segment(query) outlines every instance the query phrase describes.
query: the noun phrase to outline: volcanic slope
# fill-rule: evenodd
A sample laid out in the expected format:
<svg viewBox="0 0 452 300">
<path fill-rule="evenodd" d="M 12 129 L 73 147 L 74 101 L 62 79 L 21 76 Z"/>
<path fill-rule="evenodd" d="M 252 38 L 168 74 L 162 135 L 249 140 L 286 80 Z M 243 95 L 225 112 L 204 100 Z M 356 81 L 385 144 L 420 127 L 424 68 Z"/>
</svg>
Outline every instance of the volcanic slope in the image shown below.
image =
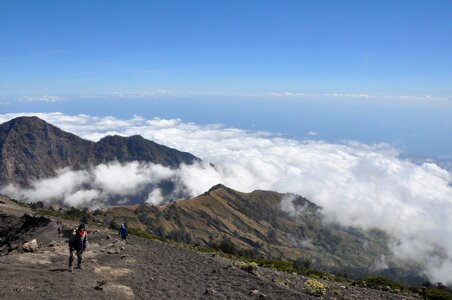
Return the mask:
<svg viewBox="0 0 452 300">
<path fill-rule="evenodd" d="M 384 255 L 387 259 L 390 268 L 381 270 L 380 274 L 408 283 L 419 283 L 422 279 L 413 270 L 413 266 L 402 268 L 390 262 L 391 254 L 388 248 L 388 235 L 376 230 L 364 231 L 356 228 L 344 227 L 326 222 L 322 217 L 321 208 L 301 196 L 267 191 L 256 191 L 249 193 L 243 193 L 218 184 L 204 194 L 189 200 L 181 201 L 161 206 L 152 206 L 145 204 L 138 206 L 123 206 L 113 207 L 107 210 L 105 223 L 113 222 L 120 223 L 126 221 L 136 227 L 145 228 L 162 237 L 179 241 L 209 246 L 221 245 L 224 241 L 231 241 L 239 254 L 250 256 L 263 256 L 267 258 L 292 260 L 314 268 L 336 273 L 343 273 L 356 277 L 360 277 L 379 272 L 376 266 Z M 281 205 L 290 200 L 297 213 L 290 213 L 283 210 Z"/>
<path fill-rule="evenodd" d="M 89 244 L 85 253 L 82 270 L 75 269 L 71 274 L 67 270 L 68 251 L 66 238 L 58 235 L 56 221 L 49 218 L 49 222 L 37 222 L 35 227 L 28 227 L 26 239 L 36 239 L 39 246 L 34 252 L 22 252 L 21 245 L 0 258 L 0 299 L 7 299 L 235 299 L 319 299 L 303 292 L 303 285 L 308 278 L 292 274 L 282 274 L 263 267 L 251 274 L 238 267 L 235 261 L 190 250 L 181 245 L 129 236 L 127 243 L 118 240 L 114 232 L 88 225 Z M 324 299 L 346 299 L 409 299 L 411 298 L 375 290 L 351 286 L 347 284 L 318 280 L 330 287 Z M 2 224 L 16 224 L 10 230 L 23 228 L 20 220 L 24 213 L 31 213 L 30 209 L 18 206 L 6 198 L 0 198 L 0 214 L 3 220 Z M 66 223 L 70 228 L 76 224 Z"/>
<path fill-rule="evenodd" d="M 154 163 L 169 167 L 176 168 L 182 163 L 191 164 L 200 160 L 189 153 L 176 150 L 145 139 L 137 135 L 129 137 L 113 136 L 108 136 L 95 143 L 81 138 L 73 134 L 64 131 L 36 117 L 18 117 L 0 125 L 0 184 L 14 183 L 23 186 L 28 186 L 32 180 L 55 176 L 57 170 L 68 167 L 75 169 L 82 169 L 113 161 L 118 161 L 122 163 L 134 161 Z"/>
</svg>

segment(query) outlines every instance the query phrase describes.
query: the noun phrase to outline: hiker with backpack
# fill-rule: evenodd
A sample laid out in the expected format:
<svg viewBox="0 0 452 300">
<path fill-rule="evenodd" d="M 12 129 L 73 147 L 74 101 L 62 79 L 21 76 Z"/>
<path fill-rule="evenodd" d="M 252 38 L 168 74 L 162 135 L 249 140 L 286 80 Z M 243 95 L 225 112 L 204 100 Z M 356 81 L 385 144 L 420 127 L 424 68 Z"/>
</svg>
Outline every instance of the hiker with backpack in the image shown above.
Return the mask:
<svg viewBox="0 0 452 300">
<path fill-rule="evenodd" d="M 69 240 L 69 248 L 70 252 L 69 261 L 69 266 L 68 271 L 72 273 L 72 265 L 74 258 L 74 252 L 76 252 L 77 258 L 77 267 L 78 269 L 82 269 L 81 262 L 82 264 L 82 255 L 87 246 L 87 233 L 85 229 L 86 229 L 84 224 L 80 224 L 76 230 L 74 230 Z"/>
<path fill-rule="evenodd" d="M 127 238 L 127 229 L 124 224 L 121 224 L 121 226 L 119 230 L 119 233 L 122 239 L 122 240 L 126 240 Z"/>
</svg>

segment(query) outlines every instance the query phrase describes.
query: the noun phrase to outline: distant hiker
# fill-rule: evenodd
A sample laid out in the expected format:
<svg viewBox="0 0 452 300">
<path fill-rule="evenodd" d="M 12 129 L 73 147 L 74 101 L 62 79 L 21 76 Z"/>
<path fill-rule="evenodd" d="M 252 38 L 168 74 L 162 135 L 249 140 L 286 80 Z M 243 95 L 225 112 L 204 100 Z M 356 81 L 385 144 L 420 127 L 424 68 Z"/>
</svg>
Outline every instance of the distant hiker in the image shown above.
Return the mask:
<svg viewBox="0 0 452 300">
<path fill-rule="evenodd" d="M 59 238 L 62 234 L 62 223 L 58 218 L 56 222 L 57 224 L 57 228 L 58 236 Z"/>
<path fill-rule="evenodd" d="M 84 224 L 80 224 L 76 230 L 74 230 L 69 240 L 69 248 L 70 252 L 69 261 L 69 267 L 68 271 L 72 273 L 72 265 L 74 258 L 74 251 L 76 252 L 77 256 L 77 268 L 81 270 L 82 257 L 83 251 L 86 249 L 87 245 L 87 233 L 85 229 L 85 225 Z"/>
<path fill-rule="evenodd" d="M 124 224 L 121 224 L 121 226 L 119 230 L 119 233 L 122 239 L 122 240 L 126 240 L 127 238 L 127 229 Z"/>
</svg>

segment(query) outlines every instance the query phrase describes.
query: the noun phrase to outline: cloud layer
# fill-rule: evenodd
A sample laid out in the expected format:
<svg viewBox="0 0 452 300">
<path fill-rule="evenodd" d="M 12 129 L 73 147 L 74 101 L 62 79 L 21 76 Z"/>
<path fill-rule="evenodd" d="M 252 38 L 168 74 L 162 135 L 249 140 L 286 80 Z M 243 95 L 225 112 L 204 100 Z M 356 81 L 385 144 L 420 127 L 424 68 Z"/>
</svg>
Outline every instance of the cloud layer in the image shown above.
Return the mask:
<svg viewBox="0 0 452 300">
<path fill-rule="evenodd" d="M 215 184 L 222 183 L 240 191 L 249 192 L 256 189 L 273 190 L 300 194 L 321 206 L 327 219 L 345 225 L 382 229 L 396 237 L 391 245 L 394 255 L 401 259 L 413 259 L 424 264 L 428 275 L 434 280 L 452 283 L 450 271 L 452 254 L 452 174 L 431 162 L 416 164 L 400 158 L 397 149 L 385 144 L 370 145 L 354 142 L 334 144 L 316 140 L 299 141 L 281 138 L 264 132 L 249 132 L 234 128 L 226 128 L 220 125 L 198 125 L 177 120 L 147 119 L 137 116 L 128 120 L 122 120 L 111 117 L 96 117 L 84 115 L 70 116 L 57 113 L 45 114 L 34 114 L 66 130 L 95 141 L 108 134 L 132 135 L 138 134 L 162 144 L 191 153 L 203 159 L 204 163 L 191 166 L 181 166 L 177 171 L 155 165 L 132 163 L 127 165 L 113 164 L 99 166 L 92 170 L 76 172 L 64 169 L 57 177 L 36 182 L 32 190 L 18 191 L 9 185 L 3 192 L 29 199 L 39 196 L 43 199 L 61 199 L 74 205 L 87 204 L 112 194 L 127 197 L 143 190 L 145 186 L 172 179 L 193 196 L 203 193 Z M 155 204 L 163 200 L 162 191 L 154 188 L 147 196 L 148 201 Z M 0 122 L 7 121 L 17 115 L 0 115 Z M 290 203 L 284 206 L 290 210 Z"/>
<path fill-rule="evenodd" d="M 360 100 L 383 101 L 421 102 L 443 102 L 451 100 L 445 97 L 430 95 L 384 95 L 364 93 L 342 92 L 332 92 L 312 93 L 288 91 L 272 92 L 236 93 L 214 92 L 179 92 L 161 89 L 156 90 L 127 92 L 115 92 L 100 94 L 60 95 L 25 95 L 15 98 L 13 102 L 18 101 L 23 103 L 34 102 L 58 102 L 83 99 L 88 100 L 117 99 L 127 99 L 125 100 L 140 99 L 169 98 L 188 98 L 211 97 L 227 97 L 250 98 L 275 98 L 284 99 L 288 98 L 305 99 L 351 99 Z M 0 103 L 7 104 L 9 101 Z"/>
</svg>

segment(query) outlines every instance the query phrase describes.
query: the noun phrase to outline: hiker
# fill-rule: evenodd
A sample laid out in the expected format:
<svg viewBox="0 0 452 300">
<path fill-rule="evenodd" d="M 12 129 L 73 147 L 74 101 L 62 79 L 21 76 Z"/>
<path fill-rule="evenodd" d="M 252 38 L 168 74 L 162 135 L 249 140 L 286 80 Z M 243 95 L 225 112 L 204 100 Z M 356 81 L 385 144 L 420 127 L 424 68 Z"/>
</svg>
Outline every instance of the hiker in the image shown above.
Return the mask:
<svg viewBox="0 0 452 300">
<path fill-rule="evenodd" d="M 68 271 L 72 273 L 72 265 L 74 258 L 74 251 L 76 252 L 77 256 L 77 267 L 78 269 L 82 269 L 81 262 L 82 264 L 82 255 L 87 246 L 87 233 L 85 230 L 85 226 L 84 224 L 80 224 L 76 230 L 74 230 L 69 240 L 69 248 L 70 252 L 69 263 L 69 267 Z"/>
<path fill-rule="evenodd" d="M 124 224 L 121 224 L 121 226 L 119 230 L 119 233 L 122 239 L 122 240 L 126 240 L 127 238 L 127 229 Z"/>
<path fill-rule="evenodd" d="M 62 223 L 60 219 L 57 219 L 57 227 L 58 237 L 61 237 L 62 235 Z"/>
</svg>

